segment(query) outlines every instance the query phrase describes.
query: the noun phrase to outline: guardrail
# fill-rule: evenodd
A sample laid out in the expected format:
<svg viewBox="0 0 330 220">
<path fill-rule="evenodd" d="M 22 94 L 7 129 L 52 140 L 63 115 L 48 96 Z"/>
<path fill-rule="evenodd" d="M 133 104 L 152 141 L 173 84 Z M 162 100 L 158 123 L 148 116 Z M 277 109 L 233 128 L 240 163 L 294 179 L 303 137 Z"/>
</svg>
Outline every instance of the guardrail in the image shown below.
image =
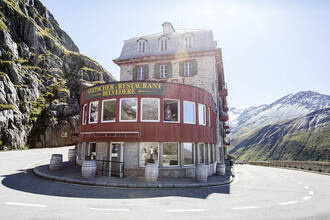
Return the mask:
<svg viewBox="0 0 330 220">
<path fill-rule="evenodd" d="M 307 161 L 248 161 L 247 164 L 255 165 L 260 166 L 280 167 L 292 168 L 319 172 L 330 173 L 330 162 Z"/>
</svg>

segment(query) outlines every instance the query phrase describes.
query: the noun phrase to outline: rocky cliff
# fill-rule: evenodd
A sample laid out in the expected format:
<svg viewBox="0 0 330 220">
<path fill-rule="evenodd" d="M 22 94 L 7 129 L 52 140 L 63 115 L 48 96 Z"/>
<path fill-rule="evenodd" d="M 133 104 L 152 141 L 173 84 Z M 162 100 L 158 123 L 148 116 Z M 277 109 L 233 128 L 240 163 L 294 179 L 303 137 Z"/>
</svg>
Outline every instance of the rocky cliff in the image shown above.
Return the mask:
<svg viewBox="0 0 330 220">
<path fill-rule="evenodd" d="M 0 0 L 0 149 L 20 149 L 26 147 L 44 147 L 61 146 L 76 143 L 79 120 L 79 94 L 82 89 L 100 83 L 110 82 L 115 80 L 111 74 L 92 59 L 79 53 L 79 49 L 72 40 L 59 26 L 53 16 L 39 0 Z"/>
<path fill-rule="evenodd" d="M 330 108 L 320 110 L 316 111 L 299 118 L 269 125 L 253 131 L 246 135 L 230 152 L 241 159 L 246 160 L 319 160 L 330 161 Z"/>
</svg>

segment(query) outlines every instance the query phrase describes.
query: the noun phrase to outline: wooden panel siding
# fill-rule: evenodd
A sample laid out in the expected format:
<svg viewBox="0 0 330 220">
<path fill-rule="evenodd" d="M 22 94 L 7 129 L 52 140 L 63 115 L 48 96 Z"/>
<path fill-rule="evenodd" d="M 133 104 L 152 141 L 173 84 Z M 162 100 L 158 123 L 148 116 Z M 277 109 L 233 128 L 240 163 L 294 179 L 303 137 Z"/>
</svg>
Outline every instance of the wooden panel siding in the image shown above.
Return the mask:
<svg viewBox="0 0 330 220">
<path fill-rule="evenodd" d="M 80 124 L 79 129 L 79 142 L 108 142 L 112 141 L 133 142 L 186 142 L 217 143 L 216 126 L 216 108 L 210 93 L 203 89 L 187 85 L 172 83 L 165 83 L 165 92 L 164 96 L 154 95 L 120 95 L 108 97 L 97 98 L 86 101 L 86 90 L 81 93 L 81 121 L 82 119 L 82 108 L 84 104 L 94 101 L 99 101 L 98 123 L 94 124 L 88 124 L 84 125 Z M 160 122 L 141 122 L 141 98 L 160 98 Z M 137 117 L 137 122 L 119 122 L 119 118 L 120 98 L 138 98 L 138 104 L 137 108 L 138 112 Z M 163 99 L 166 98 L 180 100 L 180 123 L 172 123 L 164 122 Z M 116 117 L 115 122 L 101 123 L 102 99 L 116 99 Z M 187 124 L 183 123 L 183 101 L 190 101 L 195 102 L 195 124 Z M 206 111 L 206 125 L 198 125 L 198 103 L 207 105 L 211 110 L 211 127 L 208 126 L 208 111 Z M 81 132 L 140 132 L 141 136 L 140 137 L 136 134 L 125 134 L 121 133 L 114 137 L 115 134 L 111 134 L 107 137 L 103 134 L 88 134 L 82 135 Z M 87 110 L 89 113 L 89 104 Z"/>
</svg>

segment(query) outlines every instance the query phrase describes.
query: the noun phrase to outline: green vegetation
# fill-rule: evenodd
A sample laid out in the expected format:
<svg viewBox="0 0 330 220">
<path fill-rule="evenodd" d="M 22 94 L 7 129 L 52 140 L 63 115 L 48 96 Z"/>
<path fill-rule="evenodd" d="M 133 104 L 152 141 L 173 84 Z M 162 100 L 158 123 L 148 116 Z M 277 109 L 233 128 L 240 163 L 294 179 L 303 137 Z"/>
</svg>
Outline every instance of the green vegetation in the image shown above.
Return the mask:
<svg viewBox="0 0 330 220">
<path fill-rule="evenodd" d="M 244 160 L 262 161 L 271 160 L 303 160 L 324 161 L 330 159 L 330 127 L 326 127 L 324 128 L 320 128 L 313 130 L 302 131 L 289 134 L 273 139 L 266 137 L 260 140 L 253 140 L 256 134 L 256 133 L 249 137 L 251 143 L 247 142 L 246 146 L 241 147 L 233 154 Z M 267 140 L 263 139 L 266 138 Z"/>
<path fill-rule="evenodd" d="M 15 108 L 15 106 L 11 104 L 6 105 L 4 104 L 0 104 L 0 110 L 3 110 L 1 111 L 6 110 L 14 110 Z"/>
<path fill-rule="evenodd" d="M 22 85 L 14 85 L 14 87 L 19 88 L 28 88 L 28 85 L 24 84 L 20 84 Z"/>
<path fill-rule="evenodd" d="M 2 77 L 6 75 L 6 73 L 0 71 L 0 77 Z"/>
</svg>

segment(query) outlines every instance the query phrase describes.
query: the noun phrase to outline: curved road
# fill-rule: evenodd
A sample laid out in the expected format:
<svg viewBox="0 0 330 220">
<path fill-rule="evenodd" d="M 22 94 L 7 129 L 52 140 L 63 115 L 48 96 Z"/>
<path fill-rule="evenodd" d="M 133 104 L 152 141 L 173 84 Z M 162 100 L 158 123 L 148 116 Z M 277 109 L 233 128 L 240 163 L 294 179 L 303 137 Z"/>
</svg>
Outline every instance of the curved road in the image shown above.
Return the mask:
<svg viewBox="0 0 330 220">
<path fill-rule="evenodd" d="M 237 173 L 234 183 L 218 187 L 177 189 L 133 189 L 98 187 L 71 184 L 52 181 L 40 178 L 34 175 L 29 168 L 41 163 L 48 163 L 52 153 L 63 153 L 65 158 L 69 147 L 64 148 L 42 149 L 20 151 L 0 152 L 0 219 L 146 219 L 263 219 L 330 219 L 330 176 L 292 170 L 244 165 L 239 165 L 235 167 Z"/>
</svg>

